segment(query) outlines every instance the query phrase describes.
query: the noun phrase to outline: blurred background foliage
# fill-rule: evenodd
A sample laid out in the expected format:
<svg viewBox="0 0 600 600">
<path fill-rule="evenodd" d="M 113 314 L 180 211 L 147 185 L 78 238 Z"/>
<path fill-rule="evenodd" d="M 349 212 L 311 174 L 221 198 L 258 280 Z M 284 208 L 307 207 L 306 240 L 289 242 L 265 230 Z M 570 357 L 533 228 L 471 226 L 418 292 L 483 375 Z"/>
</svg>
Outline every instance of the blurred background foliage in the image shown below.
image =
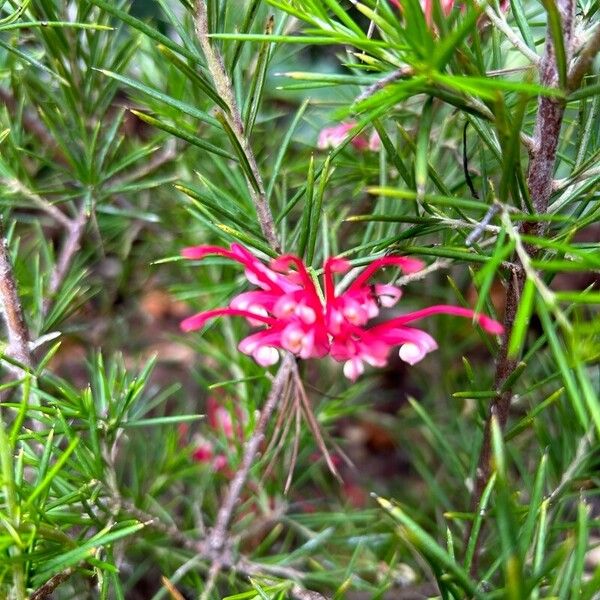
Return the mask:
<svg viewBox="0 0 600 600">
<path fill-rule="evenodd" d="M 600 103 L 597 59 L 577 89 L 569 89 L 556 3 L 512 0 L 509 7 L 468 1 L 446 14 L 437 1 L 429 23 L 415 0 L 401 2 L 325 0 L 212 0 L 207 3 L 212 44 L 222 53 L 285 251 L 302 254 L 318 276 L 325 257 L 342 254 L 358 267 L 385 253 L 416 254 L 429 264 L 429 276 L 406 284 L 402 311 L 442 302 L 471 306 L 502 320 L 514 256 L 531 255 L 509 349 L 520 361 L 508 385 L 513 395 L 508 428 L 491 427 L 494 473 L 475 511 L 471 503 L 486 414 L 499 392 L 493 384 L 499 341 L 476 333 L 470 323 L 438 316 L 428 323 L 440 349 L 414 368 L 395 360 L 352 384 L 341 377 L 341 365 L 325 360 L 300 364 L 307 395 L 344 483 L 332 478 L 310 427 L 285 403 L 275 420 L 237 508 L 231 534 L 232 552 L 257 568 L 223 573 L 211 589 L 206 586 L 209 563 L 198 549 L 215 516 L 270 385 L 266 371 L 235 349 L 248 325 L 237 320 L 213 322 L 200 333 L 180 335 L 178 321 L 195 311 L 223 305 L 246 285 L 238 269 L 215 257 L 195 266 L 178 259 L 183 246 L 240 241 L 264 257 L 274 254 L 262 235 L 249 191 L 247 159 L 217 116 L 224 107 L 197 40 L 192 0 L 0 1 L 0 203 L 4 229 L 32 342 L 32 364 L 15 380 L 9 352 L 1 389 L 0 598 L 44 598 L 44 585 L 55 584 L 54 598 L 303 598 L 291 579 L 333 598 L 593 598 L 600 588 L 598 477 L 598 274 Z M 558 98 L 566 106 L 548 214 L 535 216 L 527 183 L 528 154 L 538 112 L 537 96 Z M 338 148 L 318 149 L 317 136 L 324 127 L 351 120 L 357 136 L 379 132 L 380 148 L 361 151 L 347 139 Z M 559 81 L 551 88 L 541 85 L 536 68 L 548 34 L 556 41 Z M 576 42 L 582 45 L 598 23 L 599 1 L 581 0 L 576 7 Z M 496 201 L 498 208 L 470 245 L 467 240 Z M 389 269 L 381 280 L 399 277 Z"/>
</svg>

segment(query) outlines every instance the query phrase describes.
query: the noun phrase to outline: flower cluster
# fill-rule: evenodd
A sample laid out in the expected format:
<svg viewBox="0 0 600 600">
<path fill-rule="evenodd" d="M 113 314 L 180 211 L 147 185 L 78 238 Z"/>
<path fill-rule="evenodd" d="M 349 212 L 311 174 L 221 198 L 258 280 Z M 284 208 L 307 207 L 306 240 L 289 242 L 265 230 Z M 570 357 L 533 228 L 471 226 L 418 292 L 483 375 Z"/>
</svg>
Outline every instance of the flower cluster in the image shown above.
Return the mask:
<svg viewBox="0 0 600 600">
<path fill-rule="evenodd" d="M 331 148 L 335 149 L 344 143 L 352 129 L 357 125 L 356 121 L 347 121 L 337 125 L 325 128 L 320 131 L 317 142 L 317 147 L 322 150 Z M 381 140 L 376 130 L 367 138 L 364 134 L 355 135 L 350 142 L 355 149 L 362 152 L 367 151 L 378 152 L 381 147 Z"/>
<path fill-rule="evenodd" d="M 498 322 L 465 308 L 449 305 L 437 305 L 402 315 L 368 328 L 368 322 L 378 316 L 381 307 L 391 307 L 401 298 L 401 289 L 389 284 L 370 284 L 371 275 L 384 266 L 397 266 L 407 274 L 422 270 L 423 262 L 413 258 L 393 256 L 378 258 L 365 268 L 342 293 L 335 292 L 334 275 L 347 272 L 351 266 L 345 259 L 329 258 L 324 262 L 322 294 L 301 259 L 290 254 L 272 260 L 269 267 L 242 245 L 232 244 L 230 249 L 213 246 L 200 246 L 183 249 L 182 255 L 189 259 L 201 259 L 210 254 L 225 257 L 243 265 L 247 280 L 260 289 L 241 293 L 233 298 L 229 306 L 199 313 L 184 320 L 180 327 L 186 332 L 202 328 L 210 319 L 226 315 L 243 317 L 253 326 L 263 328 L 240 341 L 239 349 L 263 366 L 274 365 L 279 359 L 279 349 L 284 349 L 303 359 L 324 357 L 328 354 L 344 365 L 343 371 L 347 378 L 354 380 L 363 373 L 365 363 L 375 367 L 385 367 L 391 348 L 399 346 L 399 358 L 413 365 L 438 346 L 429 334 L 406 324 L 434 314 L 447 314 L 471 318 L 489 333 L 500 334 L 503 329 Z"/>
</svg>

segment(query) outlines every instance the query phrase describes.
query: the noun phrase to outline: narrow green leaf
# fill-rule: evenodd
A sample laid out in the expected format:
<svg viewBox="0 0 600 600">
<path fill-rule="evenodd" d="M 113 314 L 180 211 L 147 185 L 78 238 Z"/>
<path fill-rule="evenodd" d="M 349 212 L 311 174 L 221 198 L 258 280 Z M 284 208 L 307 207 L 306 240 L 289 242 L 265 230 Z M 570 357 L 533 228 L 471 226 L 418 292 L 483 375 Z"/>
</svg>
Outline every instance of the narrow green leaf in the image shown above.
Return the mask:
<svg viewBox="0 0 600 600">
<path fill-rule="evenodd" d="M 528 47 L 534 51 L 536 51 L 534 40 L 528 20 L 525 14 L 523 5 L 521 0 L 510 0 L 511 12 L 524 40 Z"/>
<path fill-rule="evenodd" d="M 469 572 L 471 567 L 477 546 L 477 542 L 481 529 L 491 494 L 495 485 L 496 475 L 492 474 L 485 487 L 475 513 L 470 535 L 467 543 L 467 547 L 463 564 L 464 572 Z"/>
<path fill-rule="evenodd" d="M 90 538 L 84 541 L 80 546 L 45 561 L 42 570 L 36 574 L 36 578 L 42 582 L 47 579 L 52 575 L 91 557 L 95 552 L 97 548 L 103 547 L 115 541 L 132 535 L 146 526 L 142 523 L 137 523 L 133 525 L 123 526 L 114 529 L 112 526 L 107 527 Z"/>
<path fill-rule="evenodd" d="M 427 558 L 431 565 L 446 570 L 464 590 L 476 598 L 484 598 L 482 594 L 463 568 L 452 559 L 445 550 L 441 548 L 435 540 L 401 508 L 380 497 L 375 497 L 379 503 L 402 527 L 402 538 L 407 540 L 412 544 Z"/>
<path fill-rule="evenodd" d="M 262 99 L 265 82 L 270 59 L 271 43 L 265 42 L 260 48 L 256 62 L 254 74 L 250 83 L 250 89 L 246 101 L 246 108 L 244 118 L 244 128 L 248 137 L 253 130 L 256 119 Z M 265 35 L 272 35 L 274 23 L 273 17 L 270 17 L 265 28 Z"/>
<path fill-rule="evenodd" d="M 561 343 L 559 339 L 544 300 L 538 297 L 537 307 L 537 311 L 548 340 L 548 342 L 556 361 L 562 377 L 563 383 L 578 419 L 581 425 L 586 429 L 588 425 L 588 418 L 571 369 Z"/>
<path fill-rule="evenodd" d="M 201 59 L 199 55 L 176 43 L 168 37 L 162 34 L 155 28 L 134 17 L 127 12 L 122 10 L 113 2 L 109 2 L 105 0 L 87 0 L 128 25 L 141 32 L 158 43 L 197 63 L 201 63 Z"/>
<path fill-rule="evenodd" d="M 415 179 L 418 199 L 421 199 L 425 193 L 429 163 L 429 140 L 433 118 L 433 100 L 431 97 L 426 100 L 422 110 L 417 137 L 415 157 Z"/>
<path fill-rule="evenodd" d="M 508 357 L 514 358 L 520 355 L 524 343 L 528 332 L 535 299 L 536 287 L 534 281 L 528 278 L 525 283 L 513 325 L 513 327 L 508 347 Z"/>
<path fill-rule="evenodd" d="M 301 219 L 299 225 L 300 229 L 300 233 L 297 252 L 300 257 L 304 257 L 307 243 L 308 243 L 309 236 L 312 220 L 311 216 L 313 211 L 314 181 L 315 170 L 314 167 L 314 156 L 311 156 L 307 176 L 307 185 L 305 197 L 305 202 Z"/>
<path fill-rule="evenodd" d="M 228 152 L 188 132 L 181 126 L 177 127 L 166 123 L 145 113 L 133 109 L 129 109 L 131 113 L 135 115 L 141 120 L 147 123 L 179 138 L 195 146 L 207 151 L 231 160 L 237 161 L 236 157 Z"/>
<path fill-rule="evenodd" d="M 148 86 L 130 78 L 104 69 L 96 69 L 101 73 L 126 85 L 148 96 L 197 119 L 211 125 L 218 127 L 219 121 L 205 112 L 200 110 L 193 106 L 170 96 L 154 88 Z"/>
<path fill-rule="evenodd" d="M 306 255 L 306 262 L 310 266 L 313 262 L 315 252 L 317 233 L 318 233 L 322 210 L 323 200 L 326 186 L 328 182 L 331 157 L 332 156 L 328 155 L 322 169 L 319 184 L 311 213 L 311 221 L 309 229 L 308 247 Z"/>
<path fill-rule="evenodd" d="M 25 507 L 30 507 L 35 499 L 50 486 L 54 478 L 60 471 L 72 453 L 80 442 L 79 438 L 74 438 L 49 470 L 41 482 L 38 483 L 30 494 L 25 502 Z"/>
<path fill-rule="evenodd" d="M 271 178 L 267 187 L 266 195 L 268 200 L 270 199 L 276 182 L 278 178 L 286 154 L 293 135 L 309 104 L 310 100 L 307 98 L 300 106 L 288 128 L 279 148 L 271 173 Z"/>
</svg>

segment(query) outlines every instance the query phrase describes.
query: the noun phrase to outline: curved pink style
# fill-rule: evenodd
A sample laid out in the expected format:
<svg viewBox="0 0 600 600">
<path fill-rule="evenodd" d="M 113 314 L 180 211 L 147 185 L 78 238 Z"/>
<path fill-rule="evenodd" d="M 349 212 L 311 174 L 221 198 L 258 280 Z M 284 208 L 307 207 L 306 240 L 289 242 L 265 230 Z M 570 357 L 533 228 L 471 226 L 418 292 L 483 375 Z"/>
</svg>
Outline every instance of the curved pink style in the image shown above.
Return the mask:
<svg viewBox="0 0 600 600">
<path fill-rule="evenodd" d="M 185 319 L 180 325 L 183 332 L 202 328 L 208 320 L 223 316 L 241 316 L 253 326 L 263 328 L 242 339 L 237 349 L 253 358 L 261 366 L 268 367 L 278 362 L 280 349 L 286 350 L 303 359 L 329 356 L 344 364 L 344 375 L 353 381 L 365 371 L 365 364 L 375 367 L 386 366 L 391 349 L 399 346 L 399 357 L 412 366 L 437 348 L 437 343 L 429 334 L 406 324 L 437 314 L 444 314 L 468 318 L 491 334 L 503 334 L 503 326 L 491 318 L 466 308 L 449 305 L 436 305 L 395 317 L 369 328 L 369 321 L 378 316 L 381 308 L 393 307 L 402 296 L 401 289 L 391 284 L 369 284 L 377 270 L 390 266 L 399 268 L 406 273 L 415 273 L 425 266 L 420 260 L 410 257 L 388 256 L 376 259 L 363 269 L 345 291 L 336 295 L 334 276 L 349 271 L 351 264 L 342 258 L 328 258 L 323 265 L 323 296 L 301 259 L 293 255 L 284 255 L 274 260 L 267 266 L 247 249 L 233 243 L 230 250 L 214 246 L 200 246 L 183 250 L 182 256 L 192 259 L 201 259 L 209 255 L 222 256 L 243 265 L 248 281 L 261 289 L 241 293 L 232 299 L 229 306 L 202 312 Z"/>
</svg>

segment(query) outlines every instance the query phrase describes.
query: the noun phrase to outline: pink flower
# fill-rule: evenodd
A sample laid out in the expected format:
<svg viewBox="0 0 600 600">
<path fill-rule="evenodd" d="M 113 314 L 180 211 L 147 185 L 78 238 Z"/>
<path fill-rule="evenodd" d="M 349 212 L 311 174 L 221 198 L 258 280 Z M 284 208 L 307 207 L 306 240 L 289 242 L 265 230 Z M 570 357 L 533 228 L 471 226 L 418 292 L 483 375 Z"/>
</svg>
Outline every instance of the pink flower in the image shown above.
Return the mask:
<svg viewBox="0 0 600 600">
<path fill-rule="evenodd" d="M 228 465 L 228 459 L 226 455 L 222 454 L 214 454 L 214 449 L 211 441 L 202 439 L 196 446 L 192 454 L 192 459 L 196 462 L 210 465 L 214 471 L 223 471 Z"/>
<path fill-rule="evenodd" d="M 400 267 L 406 274 L 422 270 L 423 263 L 415 258 L 390 256 L 377 259 L 363 269 L 344 291 L 336 293 L 334 279 L 335 274 L 346 273 L 350 268 L 350 263 L 340 258 L 326 259 L 323 269 L 323 293 L 318 289 L 316 282 L 310 275 L 301 259 L 292 255 L 284 255 L 274 260 L 267 266 L 246 249 L 234 243 L 229 250 L 211 246 L 184 249 L 183 256 L 190 258 L 202 258 L 209 254 L 225 256 L 244 266 L 248 280 L 262 289 L 243 293 L 232 299 L 229 307 L 210 310 L 195 315 L 182 322 L 181 326 L 184 331 L 199 329 L 210 319 L 224 315 L 245 317 L 251 325 L 263 328 L 242 340 L 238 347 L 241 352 L 251 356 L 262 366 L 269 366 L 279 361 L 279 349 L 287 350 L 301 358 L 320 358 L 329 354 L 336 360 L 344 363 L 344 375 L 353 381 L 364 372 L 365 364 L 376 367 L 386 366 L 391 349 L 399 346 L 399 357 L 413 366 L 438 346 L 430 334 L 406 325 L 434 314 L 446 314 L 470 318 L 489 333 L 501 334 L 503 329 L 499 322 L 465 308 L 448 305 L 437 305 L 393 318 L 382 323 L 369 327 L 369 322 L 380 314 L 380 309 L 394 306 L 401 297 L 401 289 L 391 284 L 370 284 L 371 277 L 380 269 L 387 266 Z"/>
<path fill-rule="evenodd" d="M 225 436 L 225 437 L 230 439 L 234 437 L 234 424 L 230 412 L 216 401 L 213 397 L 209 397 L 207 403 L 207 417 L 210 428 L 217 432 L 222 432 Z"/>
<path fill-rule="evenodd" d="M 431 26 L 432 22 L 433 4 L 433 0 L 420 0 L 421 7 L 425 16 L 426 21 L 429 26 Z M 442 11 L 445 16 L 449 15 L 454 5 L 454 0 L 441 0 L 440 4 Z M 396 7 L 402 10 L 401 4 L 399 0 L 390 0 Z"/>
<path fill-rule="evenodd" d="M 213 434 L 223 434 L 227 439 L 227 443 L 230 448 L 233 447 L 233 441 L 236 435 L 243 440 L 243 425 L 244 419 L 241 413 L 237 415 L 238 421 L 237 420 L 238 428 L 234 427 L 234 424 L 231 413 L 213 397 L 209 397 L 207 403 L 207 417 L 208 425 Z M 209 464 L 214 471 L 224 471 L 229 465 L 229 461 L 227 456 L 222 453 L 215 453 L 213 440 L 198 436 L 192 456 L 193 461 Z"/>
<path fill-rule="evenodd" d="M 423 11 L 427 24 L 431 27 L 433 18 L 433 0 L 420 0 L 421 7 Z M 455 0 L 440 0 L 440 4 L 442 11 L 445 16 L 449 16 L 455 4 Z M 500 8 L 503 12 L 507 12 L 510 6 L 510 0 L 500 0 Z M 390 0 L 391 3 L 401 10 L 403 9 L 399 0 Z M 461 9 L 464 13 L 465 8 L 465 4 L 461 2 Z"/>
<path fill-rule="evenodd" d="M 351 131 L 357 125 L 356 121 L 349 121 L 330 127 L 326 127 L 320 131 L 317 142 L 317 147 L 322 150 L 332 148 L 336 148 L 345 142 Z M 381 139 L 375 130 L 368 138 L 362 134 L 357 135 L 352 138 L 351 143 L 353 147 L 362 152 L 367 151 L 378 152 L 381 146 Z"/>
</svg>

